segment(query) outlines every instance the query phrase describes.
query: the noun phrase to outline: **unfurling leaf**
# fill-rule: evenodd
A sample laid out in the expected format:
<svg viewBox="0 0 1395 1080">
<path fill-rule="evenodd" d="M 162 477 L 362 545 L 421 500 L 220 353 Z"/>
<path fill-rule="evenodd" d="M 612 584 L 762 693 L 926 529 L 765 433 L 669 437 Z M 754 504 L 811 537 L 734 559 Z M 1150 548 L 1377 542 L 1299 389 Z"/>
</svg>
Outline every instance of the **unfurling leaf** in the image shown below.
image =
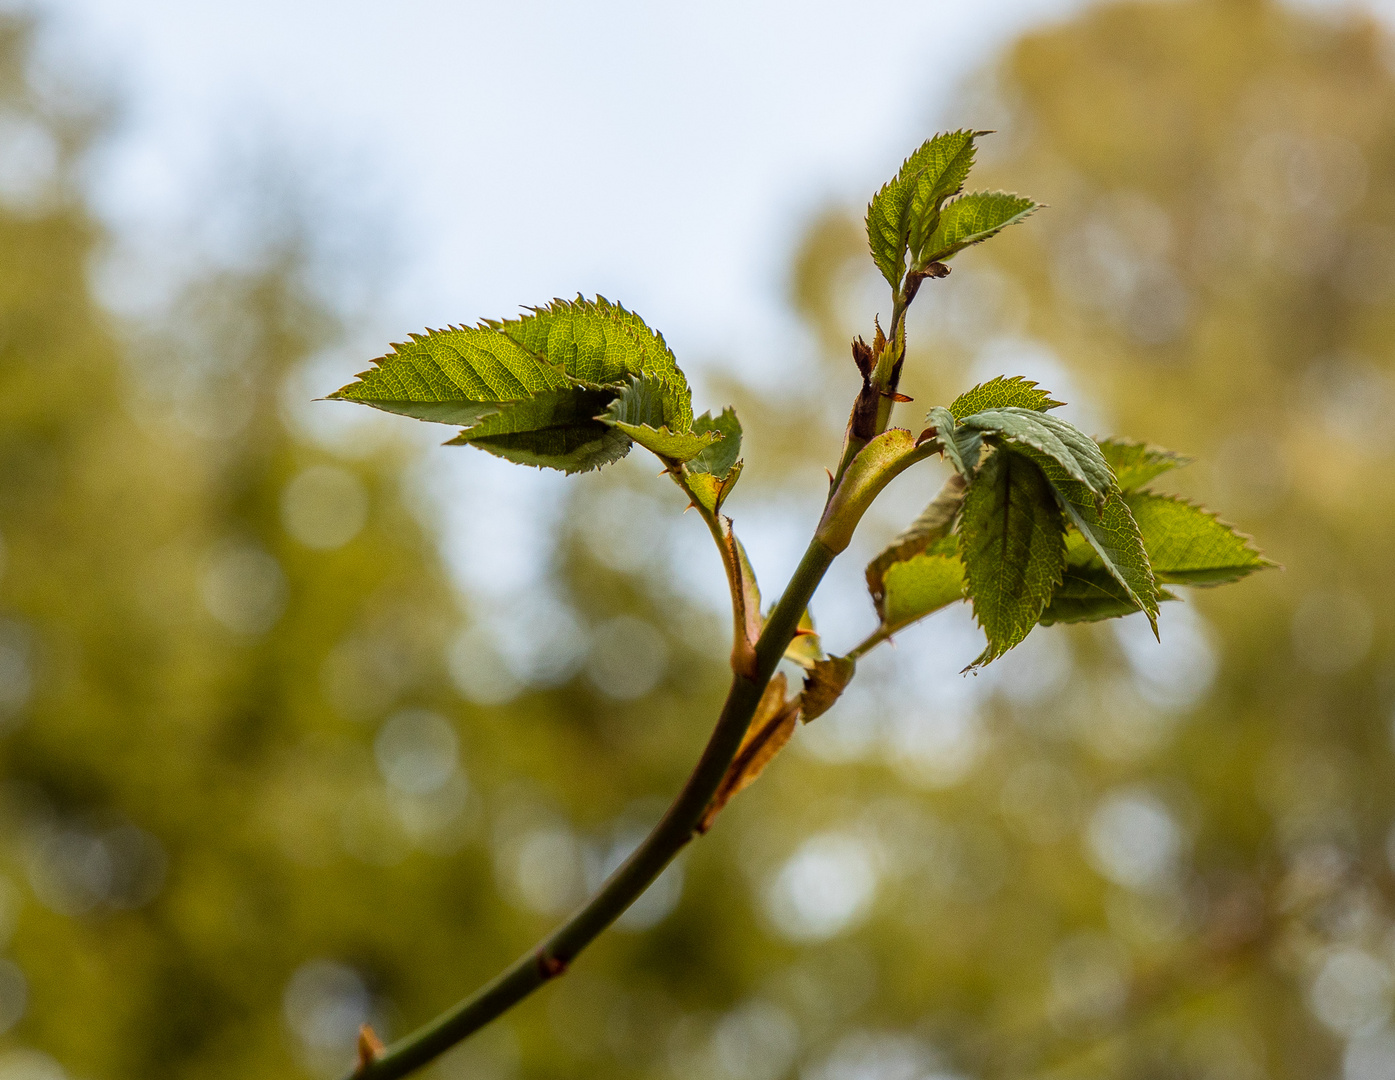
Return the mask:
<svg viewBox="0 0 1395 1080">
<path fill-rule="evenodd" d="M 609 405 L 601 419 L 660 457 L 672 462 L 683 462 L 692 459 L 721 440 L 721 434 L 714 430 L 697 433 L 682 425 L 691 425 L 690 408 L 686 418 L 681 410 L 676 410 L 674 390 L 666 383 L 655 376 L 632 380 Z"/>
<path fill-rule="evenodd" d="M 1189 464 L 1192 459 L 1184 455 L 1142 443 L 1110 438 L 1099 442 L 1100 449 L 1113 470 L 1119 487 L 1125 494 L 1142 487 L 1162 473 Z"/>
<path fill-rule="evenodd" d="M 974 138 L 987 132 L 961 131 L 938 134 L 926 142 L 906 159 L 896 177 L 883 186 L 869 204 L 866 220 L 869 243 L 874 261 L 894 290 L 899 289 L 905 273 L 908 249 L 915 253 L 916 261 L 940 222 L 940 208 L 946 198 L 959 191 L 973 163 Z"/>
<path fill-rule="evenodd" d="M 1039 204 L 1028 198 L 1004 192 L 978 192 L 964 195 L 944 205 L 936 231 L 929 239 L 917 261 L 920 265 L 945 261 L 964 248 L 987 240 L 1010 225 L 1020 222 L 1037 209 Z"/>
<path fill-rule="evenodd" d="M 742 429 L 733 409 L 727 408 L 714 420 L 709 412 L 696 419 L 693 425 L 695 432 L 714 430 L 721 434 L 721 439 L 705 449 L 687 463 L 683 473 L 684 487 L 696 503 L 712 514 L 719 512 L 722 504 L 738 480 L 742 467 L 740 458 Z"/>
<path fill-rule="evenodd" d="M 787 681 L 783 673 L 777 673 L 767 685 L 736 755 L 698 824 L 697 831 L 704 834 L 731 798 L 755 780 L 793 734 L 800 711 L 800 696 L 786 701 Z"/>
<path fill-rule="evenodd" d="M 736 673 L 752 678 L 756 670 L 755 646 L 763 626 L 760 591 L 755 574 L 743 546 L 732 530 L 730 518 L 719 515 L 716 519 L 721 540 L 721 550 L 732 599 L 734 627 L 731 666 Z"/>
<path fill-rule="evenodd" d="M 841 695 L 855 673 L 855 662 L 844 657 L 830 657 L 813 663 L 805 678 L 803 690 L 800 696 L 800 712 L 806 723 L 828 711 Z"/>
<path fill-rule="evenodd" d="M 962 394 L 949 406 L 949 410 L 957 420 L 988 410 L 1015 407 L 1041 412 L 1060 407 L 1065 403 L 1052 400 L 1048 392 L 1039 388 L 1036 382 L 1020 376 L 999 376 L 974 387 Z"/>
<path fill-rule="evenodd" d="M 926 509 L 869 564 L 865 573 L 868 588 L 879 616 L 883 618 L 884 575 L 892 565 L 911 559 L 948 535 L 962 507 L 966 483 L 962 475 L 954 474 Z"/>
<path fill-rule="evenodd" d="M 1125 498 L 1141 532 L 1154 574 L 1159 581 L 1177 585 L 1210 586 L 1236 581 L 1259 569 L 1275 565 L 1254 547 L 1250 537 L 1240 533 L 1208 511 L 1179 497 L 1136 491 Z"/>
<path fill-rule="evenodd" d="M 1103 496 L 1115 487 L 1114 476 L 1097 443 L 1068 422 L 1046 413 L 1014 406 L 980 412 L 964 418 L 960 423 L 966 428 L 982 431 L 985 437 L 1000 443 L 1011 443 L 1014 449 L 1024 447 L 1036 452 L 1033 456 L 1050 458 L 1070 478 L 1089 487 L 1097 496 Z"/>
<path fill-rule="evenodd" d="M 957 536 L 948 536 L 927 551 L 889 567 L 885 575 L 883 600 L 881 605 L 882 627 L 887 634 L 893 633 L 963 598 L 965 594 L 965 567 L 957 553 Z"/>
<path fill-rule="evenodd" d="M 888 483 L 908 467 L 935 452 L 938 444 L 932 439 L 918 446 L 910 432 L 904 429 L 892 428 L 875 437 L 860 450 L 848 467 L 839 485 L 826 507 L 815 536 L 835 553 L 845 550 L 859 521 L 869 505 Z"/>
<path fill-rule="evenodd" d="M 971 667 L 985 664 L 1022 641 L 1038 620 L 1060 582 L 1064 563 L 1064 523 L 1046 475 L 1030 458 L 1001 449 L 989 457 L 970 484 L 964 502 L 959 535 L 959 552 L 964 564 L 967 589 L 977 619 L 988 639 L 988 646 Z"/>
<path fill-rule="evenodd" d="M 799 621 L 795 635 L 791 640 L 783 655 L 784 659 L 788 660 L 807 670 L 813 668 L 816 663 L 825 659 L 820 639 L 811 614 L 806 608 Z"/>
</svg>

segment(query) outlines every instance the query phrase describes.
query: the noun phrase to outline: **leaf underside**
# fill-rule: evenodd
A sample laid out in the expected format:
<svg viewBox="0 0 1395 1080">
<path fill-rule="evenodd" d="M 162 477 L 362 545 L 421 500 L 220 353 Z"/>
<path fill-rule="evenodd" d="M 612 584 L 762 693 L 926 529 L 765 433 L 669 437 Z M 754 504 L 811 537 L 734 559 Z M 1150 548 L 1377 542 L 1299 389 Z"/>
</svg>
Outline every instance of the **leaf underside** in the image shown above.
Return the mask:
<svg viewBox="0 0 1395 1080">
<path fill-rule="evenodd" d="M 1184 455 L 1140 442 L 1110 438 L 1099 442 L 1100 449 L 1113 470 L 1121 491 L 1128 493 L 1142 487 L 1163 473 L 1189 464 L 1192 459 Z"/>
<path fill-rule="evenodd" d="M 1021 454 L 1000 451 L 992 454 L 979 470 L 965 496 L 959 539 L 959 552 L 964 564 L 967 588 L 977 620 L 988 638 L 988 646 L 970 667 L 982 666 L 1022 641 L 1037 622 L 1061 579 L 1064 565 L 1064 522 L 1045 475 L 1035 462 Z"/>
<path fill-rule="evenodd" d="M 888 633 L 893 633 L 963 598 L 965 594 L 965 567 L 957 553 L 957 536 L 950 536 L 939 542 L 928 551 L 892 565 L 885 574 L 883 605 L 883 626 Z"/>
<path fill-rule="evenodd" d="M 883 617 L 884 578 L 890 567 L 919 555 L 932 545 L 948 536 L 961 509 L 966 485 L 961 475 L 956 475 L 916 519 L 868 564 L 865 573 L 866 582 L 879 616 Z"/>
</svg>

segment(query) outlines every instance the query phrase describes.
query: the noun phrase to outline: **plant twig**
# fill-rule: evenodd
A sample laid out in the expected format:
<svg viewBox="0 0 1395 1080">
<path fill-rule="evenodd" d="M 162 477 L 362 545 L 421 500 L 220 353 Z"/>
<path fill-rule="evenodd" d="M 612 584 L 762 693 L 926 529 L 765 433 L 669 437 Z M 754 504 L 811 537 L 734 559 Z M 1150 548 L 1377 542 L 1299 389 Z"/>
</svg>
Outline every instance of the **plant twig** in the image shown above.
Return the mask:
<svg viewBox="0 0 1395 1080">
<path fill-rule="evenodd" d="M 382 1054 L 351 1073 L 348 1080 L 395 1080 L 426 1064 L 565 971 L 574 958 L 633 903 L 694 836 L 705 811 L 736 754 L 762 694 L 797 627 L 800 618 L 836 554 L 815 537 L 810 544 L 756 644 L 754 677 L 734 674 L 729 692 L 706 748 L 683 789 L 651 833 L 587 903 L 553 933 L 486 986 L 422 1028 L 389 1046 Z"/>
</svg>

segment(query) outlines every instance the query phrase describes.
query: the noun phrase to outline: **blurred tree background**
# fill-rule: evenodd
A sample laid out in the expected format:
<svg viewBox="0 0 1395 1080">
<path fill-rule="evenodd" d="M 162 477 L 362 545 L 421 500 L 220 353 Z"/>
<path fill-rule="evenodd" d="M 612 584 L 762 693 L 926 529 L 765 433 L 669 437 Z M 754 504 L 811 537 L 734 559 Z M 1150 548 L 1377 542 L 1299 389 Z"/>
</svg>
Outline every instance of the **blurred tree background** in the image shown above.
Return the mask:
<svg viewBox="0 0 1395 1080">
<path fill-rule="evenodd" d="M 1094 433 L 1135 435 L 1198 456 L 1176 488 L 1227 509 L 1287 570 L 1164 608 L 1162 645 L 1136 623 L 1044 630 L 978 679 L 955 674 L 979 647 L 966 612 L 940 614 L 864 665 L 861 678 L 567 976 L 432 1068 L 444 1080 L 593 1076 L 703 1080 L 913 1080 L 1015 1077 L 1395 1077 L 1395 889 L 1391 869 L 1395 489 L 1395 92 L 1389 43 L 1370 21 L 1249 0 L 1109 5 L 1021 40 L 937 125 L 993 127 L 975 180 L 1040 197 L 1052 207 L 924 287 L 911 314 L 907 384 L 920 409 L 1000 371 L 1041 378 Z M 284 225 L 234 269 L 207 261 L 158 317 L 134 323 L 106 312 L 89 281 L 110 240 L 82 197 L 81 176 L 108 114 L 27 75 L 33 26 L 8 15 L 0 25 L 0 993 L 0 1080 L 335 1076 L 348 1066 L 359 1022 L 398 1036 L 496 973 L 592 888 L 653 822 L 701 747 L 725 686 L 726 620 L 702 600 L 686 566 L 716 557 L 641 456 L 567 487 L 547 597 L 531 598 L 542 646 L 520 653 L 453 588 L 436 543 L 443 512 L 422 489 L 412 424 L 373 423 L 338 443 L 315 437 L 284 402 L 351 320 L 318 284 L 313 223 Z M 773 408 L 769 393 L 731 384 L 698 408 L 734 400 L 749 430 L 746 476 L 728 506 L 740 525 L 773 532 L 811 524 L 857 380 L 847 345 L 887 305 L 854 207 L 832 207 L 809 226 L 789 279 L 820 365 Z M 855 587 L 861 564 L 935 489 L 930 467 L 896 484 L 817 612 L 836 651 L 873 622 Z"/>
</svg>

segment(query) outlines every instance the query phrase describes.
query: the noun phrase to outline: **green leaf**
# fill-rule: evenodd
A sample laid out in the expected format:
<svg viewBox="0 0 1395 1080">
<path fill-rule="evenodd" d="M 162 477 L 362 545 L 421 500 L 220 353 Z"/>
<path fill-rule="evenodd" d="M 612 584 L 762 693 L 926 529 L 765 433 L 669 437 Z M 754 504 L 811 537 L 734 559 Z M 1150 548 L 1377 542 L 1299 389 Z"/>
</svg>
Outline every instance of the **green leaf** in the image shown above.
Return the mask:
<svg viewBox="0 0 1395 1080">
<path fill-rule="evenodd" d="M 684 423 L 683 417 L 673 417 L 669 410 L 673 400 L 671 387 L 665 382 L 653 376 L 631 381 L 609 405 L 599 419 L 621 431 L 633 440 L 663 458 L 679 462 L 688 461 L 718 442 L 723 437 L 716 429 L 697 434 L 686 426 L 675 430 L 674 425 Z M 691 426 L 690 416 L 685 423 Z"/>
<path fill-rule="evenodd" d="M 393 352 L 374 361 L 375 367 L 356 376 L 358 380 L 329 395 L 332 399 L 356 401 L 383 410 L 424 420 L 468 426 L 498 410 L 501 404 L 527 399 L 537 394 L 565 390 L 576 385 L 565 371 L 495 330 L 477 327 L 427 331 L 424 335 L 413 334 L 410 341 L 392 345 Z"/>
<path fill-rule="evenodd" d="M 693 430 L 699 432 L 714 430 L 721 434 L 721 440 L 708 447 L 686 463 L 681 478 L 683 485 L 695 503 L 711 514 L 718 514 L 725 499 L 736 484 L 742 469 L 740 457 L 742 429 L 734 410 L 728 406 L 715 420 L 708 412 L 694 421 Z"/>
<path fill-rule="evenodd" d="M 1021 222 L 1040 206 L 1031 199 L 1004 192 L 978 192 L 965 195 L 946 204 L 941 212 L 938 227 L 925 246 L 925 252 L 917 262 L 925 264 L 947 260 L 964 248 L 987 240 L 1010 225 Z"/>
<path fill-rule="evenodd" d="M 986 437 L 1009 443 L 1015 447 L 1025 447 L 1052 460 L 1069 476 L 1102 496 L 1115 487 L 1114 475 L 1098 446 L 1093 440 L 1066 421 L 1045 413 L 1017 407 L 1006 407 L 977 413 L 962 419 L 962 427 L 983 431 Z"/>
<path fill-rule="evenodd" d="M 707 473 L 724 480 L 737 465 L 741 453 L 742 428 L 733 408 L 727 407 L 715 420 L 708 411 L 692 423 L 692 430 L 696 432 L 716 431 L 722 437 L 687 463 L 688 471 L 694 473 Z"/>
<path fill-rule="evenodd" d="M 1138 525 L 1155 575 L 1159 581 L 1180 585 L 1210 586 L 1237 581 L 1256 570 L 1275 565 L 1254 548 L 1250 537 L 1240 533 L 1208 511 L 1180 497 L 1138 492 L 1125 497 Z"/>
<path fill-rule="evenodd" d="M 1000 376 L 978 385 L 961 395 L 949 406 L 949 410 L 957 420 L 984 411 L 1009 407 L 1017 407 L 1041 412 L 1059 407 L 1065 403 L 1052 400 L 1048 392 L 1039 388 L 1036 382 L 1020 376 L 1007 377 Z"/>
<path fill-rule="evenodd" d="M 1067 516 L 1099 557 L 1104 568 L 1122 587 L 1135 606 L 1145 611 L 1156 635 L 1157 587 L 1139 529 L 1122 494 L 1115 488 L 1101 501 L 1090 487 L 1073 479 L 1051 458 L 1029 450 L 1012 452 L 1031 458 L 1043 471 Z"/>
<path fill-rule="evenodd" d="M 885 575 L 882 610 L 884 630 L 891 634 L 950 604 L 963 599 L 965 594 L 965 566 L 956 553 L 956 536 L 949 536 L 928 551 L 890 566 Z"/>
<path fill-rule="evenodd" d="M 1120 489 L 1127 493 L 1139 488 L 1166 471 L 1189 464 L 1192 459 L 1184 455 L 1143 443 L 1111 438 L 1099 442 L 1100 449 L 1113 470 Z"/>
<path fill-rule="evenodd" d="M 906 159 L 896 177 L 883 186 L 868 206 L 866 221 L 869 243 L 874 261 L 894 290 L 899 288 L 905 273 L 908 247 L 918 252 L 936 229 L 940 219 L 940 208 L 945 198 L 959 191 L 973 163 L 974 138 L 987 132 L 961 131 L 938 134 L 925 143 Z"/>
<path fill-rule="evenodd" d="M 664 403 L 665 422 L 671 430 L 686 432 L 692 428 L 691 395 L 686 379 L 661 335 L 647 326 L 639 316 L 601 296 L 592 301 L 579 297 L 574 301 L 557 300 L 516 319 L 485 323 L 564 371 L 572 379 L 590 386 L 620 388 L 632 378 L 650 377 L 661 381 L 668 396 Z"/>
<path fill-rule="evenodd" d="M 1040 624 L 1046 626 L 1061 623 L 1095 621 L 1127 615 L 1142 610 L 1128 595 L 1122 585 L 1107 571 L 1099 560 L 1095 559 L 1092 563 L 1082 566 L 1068 565 L 1061 583 L 1041 617 Z M 1158 600 L 1173 600 L 1177 597 L 1166 590 L 1159 590 Z"/>
<path fill-rule="evenodd" d="M 592 422 L 537 430 L 470 437 L 473 429 L 463 432 L 447 444 L 469 444 L 517 464 L 553 468 L 570 474 L 589 471 L 624 458 L 632 444 L 624 433 L 599 422 Z"/>
<path fill-rule="evenodd" d="M 926 509 L 867 566 L 865 574 L 868 588 L 879 616 L 885 621 L 883 605 L 885 575 L 890 567 L 913 558 L 948 536 L 963 504 L 965 484 L 962 474 L 955 474 Z"/>
<path fill-rule="evenodd" d="M 1025 455 L 1000 450 L 989 457 L 971 481 L 964 502 L 959 535 L 959 553 L 964 563 L 967 588 L 978 621 L 988 638 L 988 646 L 970 667 L 982 666 L 1022 641 L 1035 625 L 1063 576 L 1065 527 L 1051 487 L 1041 468 Z"/>
<path fill-rule="evenodd" d="M 830 657 L 816 661 L 806 674 L 800 699 L 801 715 L 806 723 L 827 712 L 838 699 L 855 674 L 855 662 L 844 657 Z"/>
<path fill-rule="evenodd" d="M 935 443 L 959 474 L 967 476 L 976 466 L 980 455 L 982 439 L 981 431 L 961 429 L 952 413 L 943 407 L 936 406 L 930 410 L 925 420 L 936 429 Z"/>
<path fill-rule="evenodd" d="M 500 406 L 498 411 L 485 417 L 459 433 L 448 445 L 472 445 L 516 463 L 557 469 L 570 473 L 587 471 L 623 458 L 631 446 L 627 437 L 595 419 L 596 414 L 606 408 L 612 397 L 610 392 L 572 388 L 541 393 L 533 397 Z"/>
</svg>

